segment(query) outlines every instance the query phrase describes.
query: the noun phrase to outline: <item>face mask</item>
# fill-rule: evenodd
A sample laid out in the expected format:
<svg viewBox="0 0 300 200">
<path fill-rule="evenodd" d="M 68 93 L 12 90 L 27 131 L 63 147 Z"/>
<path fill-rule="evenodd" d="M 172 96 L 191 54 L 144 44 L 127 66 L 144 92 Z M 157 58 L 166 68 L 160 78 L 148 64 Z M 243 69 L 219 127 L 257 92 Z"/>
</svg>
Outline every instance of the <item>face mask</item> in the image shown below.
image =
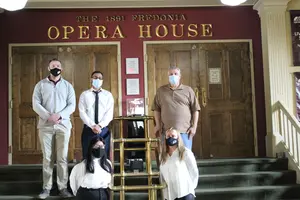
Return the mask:
<svg viewBox="0 0 300 200">
<path fill-rule="evenodd" d="M 50 70 L 50 73 L 54 76 L 56 77 L 60 75 L 61 73 L 61 69 L 55 68 L 54 68 Z"/>
<path fill-rule="evenodd" d="M 169 83 L 172 85 L 178 85 L 179 81 L 179 76 L 177 75 L 170 75 L 169 78 Z"/>
<path fill-rule="evenodd" d="M 178 139 L 171 137 L 167 139 L 166 140 L 168 146 L 173 146 L 178 144 Z"/>
<path fill-rule="evenodd" d="M 92 82 L 92 86 L 97 89 L 98 89 L 102 86 L 103 82 L 103 80 L 97 79 L 93 79 Z"/>
<path fill-rule="evenodd" d="M 105 149 L 101 148 L 94 148 L 96 149 L 92 149 L 92 155 L 96 158 L 101 158 L 105 153 Z"/>
</svg>

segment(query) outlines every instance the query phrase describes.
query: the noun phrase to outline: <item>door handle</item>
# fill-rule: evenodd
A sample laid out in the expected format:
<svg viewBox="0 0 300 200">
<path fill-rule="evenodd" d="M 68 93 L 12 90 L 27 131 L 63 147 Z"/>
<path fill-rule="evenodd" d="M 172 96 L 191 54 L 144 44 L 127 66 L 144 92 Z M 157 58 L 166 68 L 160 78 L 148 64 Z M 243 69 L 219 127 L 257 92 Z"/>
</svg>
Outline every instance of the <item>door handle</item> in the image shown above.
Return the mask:
<svg viewBox="0 0 300 200">
<path fill-rule="evenodd" d="M 202 99 L 202 103 L 203 107 L 206 107 L 207 103 L 207 96 L 205 88 L 201 88 Z"/>
<path fill-rule="evenodd" d="M 195 95 L 198 101 L 199 99 L 199 91 L 197 87 L 195 88 L 194 89 Z"/>
</svg>

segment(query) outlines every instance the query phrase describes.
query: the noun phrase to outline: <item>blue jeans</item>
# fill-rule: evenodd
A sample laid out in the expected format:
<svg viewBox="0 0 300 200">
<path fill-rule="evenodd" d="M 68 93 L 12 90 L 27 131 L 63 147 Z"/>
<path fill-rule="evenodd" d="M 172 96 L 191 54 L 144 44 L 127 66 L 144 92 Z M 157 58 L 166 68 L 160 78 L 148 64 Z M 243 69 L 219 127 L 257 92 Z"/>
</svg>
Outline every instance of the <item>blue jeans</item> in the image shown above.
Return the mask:
<svg viewBox="0 0 300 200">
<path fill-rule="evenodd" d="M 191 151 L 192 149 L 192 139 L 193 138 L 189 139 L 189 135 L 186 133 L 181 133 L 181 137 L 186 148 L 190 149 Z"/>
</svg>

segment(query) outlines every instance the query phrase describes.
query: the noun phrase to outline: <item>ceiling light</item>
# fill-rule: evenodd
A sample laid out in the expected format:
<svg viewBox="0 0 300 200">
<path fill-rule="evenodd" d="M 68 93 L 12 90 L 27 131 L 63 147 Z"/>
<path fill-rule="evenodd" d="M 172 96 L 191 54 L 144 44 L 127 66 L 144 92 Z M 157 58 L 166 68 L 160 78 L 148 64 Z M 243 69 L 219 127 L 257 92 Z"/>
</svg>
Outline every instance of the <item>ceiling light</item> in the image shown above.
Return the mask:
<svg viewBox="0 0 300 200">
<path fill-rule="evenodd" d="M 245 0 L 221 0 L 221 4 L 222 3 L 225 5 L 232 6 L 236 6 L 241 4 L 247 1 Z"/>
<path fill-rule="evenodd" d="M 19 10 L 24 8 L 27 2 L 27 0 L 0 0 L 0 8 L 2 8 L 9 11 L 14 11 Z"/>
</svg>

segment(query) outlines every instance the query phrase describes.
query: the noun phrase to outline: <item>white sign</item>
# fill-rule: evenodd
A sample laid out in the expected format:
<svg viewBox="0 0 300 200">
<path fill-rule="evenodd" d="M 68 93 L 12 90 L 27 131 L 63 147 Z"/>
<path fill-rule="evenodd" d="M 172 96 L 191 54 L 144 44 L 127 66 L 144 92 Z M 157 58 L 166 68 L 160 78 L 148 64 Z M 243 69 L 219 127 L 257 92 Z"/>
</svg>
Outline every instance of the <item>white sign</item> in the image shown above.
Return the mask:
<svg viewBox="0 0 300 200">
<path fill-rule="evenodd" d="M 209 68 L 209 84 L 222 84 L 221 69 L 222 68 Z"/>
<path fill-rule="evenodd" d="M 126 74 L 139 74 L 139 62 L 138 58 L 126 58 Z"/>
<path fill-rule="evenodd" d="M 139 89 L 139 79 L 137 78 L 133 78 L 131 79 L 126 79 L 126 91 L 127 95 L 138 95 L 140 94 Z"/>
</svg>

